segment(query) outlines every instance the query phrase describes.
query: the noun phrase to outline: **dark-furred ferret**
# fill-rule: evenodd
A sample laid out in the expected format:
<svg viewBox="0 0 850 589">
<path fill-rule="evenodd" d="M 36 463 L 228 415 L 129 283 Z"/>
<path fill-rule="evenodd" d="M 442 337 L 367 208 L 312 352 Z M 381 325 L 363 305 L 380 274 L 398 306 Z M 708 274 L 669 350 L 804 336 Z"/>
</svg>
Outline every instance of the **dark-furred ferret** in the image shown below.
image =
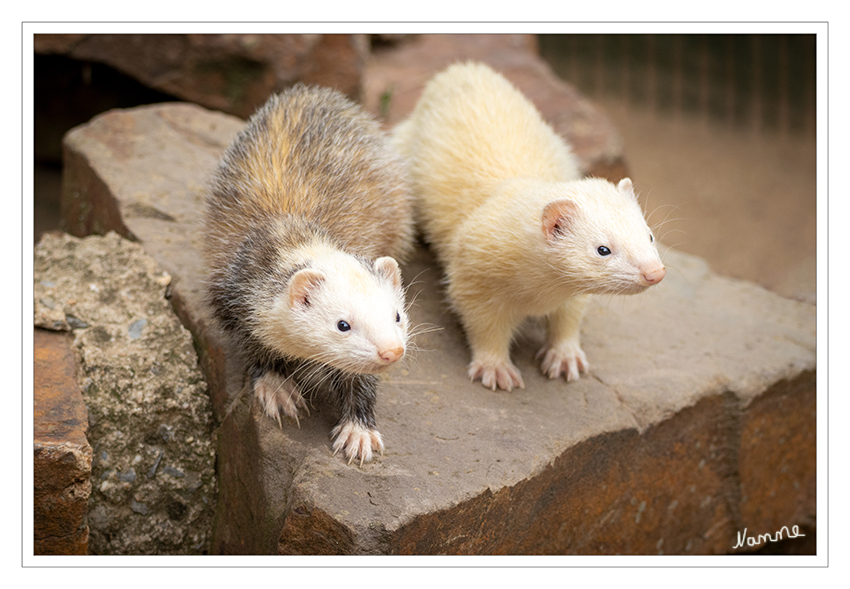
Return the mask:
<svg viewBox="0 0 850 589">
<path fill-rule="evenodd" d="M 341 93 L 328 89 L 298 85 L 269 99 L 227 149 L 214 176 L 208 196 L 206 216 L 206 254 L 209 270 L 208 299 L 215 316 L 245 357 L 255 393 L 267 416 L 280 420 L 281 413 L 298 421 L 300 408 L 306 410 L 305 396 L 319 393 L 338 408 L 341 417 L 332 432 L 334 454 L 341 449 L 348 460 L 368 461 L 385 446 L 374 422 L 378 374 L 404 357 L 408 338 L 408 320 L 398 260 L 403 260 L 412 250 L 413 224 L 406 168 L 375 121 Z"/>
</svg>

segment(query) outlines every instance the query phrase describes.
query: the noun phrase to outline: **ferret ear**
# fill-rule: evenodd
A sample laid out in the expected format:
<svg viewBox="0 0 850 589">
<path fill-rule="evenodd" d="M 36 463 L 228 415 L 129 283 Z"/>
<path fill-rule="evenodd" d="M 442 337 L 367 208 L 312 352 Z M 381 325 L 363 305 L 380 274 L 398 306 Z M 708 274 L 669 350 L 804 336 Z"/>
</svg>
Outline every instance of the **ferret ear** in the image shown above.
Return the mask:
<svg viewBox="0 0 850 589">
<path fill-rule="evenodd" d="M 632 182 L 629 178 L 624 178 L 619 182 L 617 187 L 619 191 L 627 195 L 636 200 L 637 198 Z"/>
<path fill-rule="evenodd" d="M 376 259 L 373 264 L 374 269 L 381 275 L 390 280 L 394 287 L 401 287 L 402 279 L 400 270 L 398 264 L 392 257 L 385 256 Z"/>
<path fill-rule="evenodd" d="M 567 199 L 559 199 L 548 203 L 543 210 L 542 221 L 542 226 L 543 232 L 549 242 L 554 242 L 559 236 L 566 235 L 574 222 L 578 211 L 578 206 L 574 201 Z"/>
<path fill-rule="evenodd" d="M 294 308 L 299 306 L 308 307 L 310 306 L 311 297 L 315 291 L 325 280 L 325 275 L 320 271 L 308 268 L 299 271 L 294 274 L 289 281 L 288 291 L 290 307 Z"/>
</svg>

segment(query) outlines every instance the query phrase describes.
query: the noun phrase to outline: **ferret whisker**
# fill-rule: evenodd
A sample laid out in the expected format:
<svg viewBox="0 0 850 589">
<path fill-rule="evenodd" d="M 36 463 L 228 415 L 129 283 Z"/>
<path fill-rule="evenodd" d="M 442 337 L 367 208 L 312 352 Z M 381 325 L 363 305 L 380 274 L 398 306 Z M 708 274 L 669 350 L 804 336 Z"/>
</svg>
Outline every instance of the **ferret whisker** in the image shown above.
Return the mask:
<svg viewBox="0 0 850 589">
<path fill-rule="evenodd" d="M 666 224 L 679 221 L 683 221 L 685 218 L 673 218 L 671 219 L 667 219 L 656 225 L 652 227 L 653 232 L 658 233 Z"/>
<path fill-rule="evenodd" d="M 657 227 L 660 227 L 671 221 L 680 221 L 685 220 L 685 217 L 675 217 L 671 219 L 671 215 L 679 209 L 679 206 L 673 208 L 667 213 L 665 217 Z"/>
<path fill-rule="evenodd" d="M 422 270 L 408 282 L 406 284 L 406 290 L 415 285 L 421 284 L 425 284 L 425 281 L 420 281 L 419 278 L 431 269 L 427 268 Z"/>
<path fill-rule="evenodd" d="M 661 255 L 663 261 L 669 251 L 674 249 L 683 242 L 679 242 L 679 243 L 668 245 L 665 244 L 665 248 Z"/>
<path fill-rule="evenodd" d="M 419 359 L 416 355 L 410 355 L 406 354 L 400 361 L 401 366 L 411 372 L 414 365 L 417 370 L 421 368 L 421 365 Z M 420 352 L 417 348 L 411 348 L 411 352 L 412 351 Z"/>
<path fill-rule="evenodd" d="M 668 208 L 672 210 L 667 212 L 668 217 L 673 212 L 681 208 L 677 205 L 671 204 L 664 204 L 658 206 L 647 214 L 647 224 L 652 226 L 651 219 L 656 213 L 662 209 Z"/>
<path fill-rule="evenodd" d="M 672 229 L 665 231 L 665 233 L 659 239 L 659 241 L 664 241 L 669 234 L 674 233 L 680 233 L 687 234 L 687 231 L 680 229 Z"/>
<path fill-rule="evenodd" d="M 427 323 L 421 323 L 412 327 L 409 332 L 408 337 L 411 339 L 417 336 L 422 335 L 427 333 L 431 333 L 444 330 L 443 326 Z"/>
</svg>

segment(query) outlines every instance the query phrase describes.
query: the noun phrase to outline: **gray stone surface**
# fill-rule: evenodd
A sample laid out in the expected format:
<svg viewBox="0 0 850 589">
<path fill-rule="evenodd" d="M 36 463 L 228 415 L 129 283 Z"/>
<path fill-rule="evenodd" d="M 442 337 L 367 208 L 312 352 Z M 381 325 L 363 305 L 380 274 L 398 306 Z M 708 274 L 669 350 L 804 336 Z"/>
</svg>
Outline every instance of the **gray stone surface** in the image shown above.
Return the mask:
<svg viewBox="0 0 850 589">
<path fill-rule="evenodd" d="M 216 486 L 213 425 L 209 399 L 190 335 L 175 316 L 165 295 L 171 279 L 139 245 L 111 233 L 79 239 L 68 235 L 46 234 L 34 249 L 34 294 L 36 301 L 50 299 L 54 307 L 63 311 L 66 323 L 72 325 L 83 398 L 88 409 L 89 428 L 86 435 L 93 450 L 91 464 L 92 493 L 88 503 L 89 551 L 95 554 L 200 554 L 209 551 Z"/>
<path fill-rule="evenodd" d="M 668 276 L 660 286 L 635 298 L 599 298 L 591 305 L 583 332 L 592 374 L 575 383 L 548 380 L 540 374 L 532 357 L 542 341 L 540 328 L 530 323 L 512 355 L 526 381 L 526 390 L 494 393 L 466 379 L 467 348 L 461 331 L 442 300 L 439 268 L 424 248 L 403 270 L 414 302 L 412 322 L 440 327 L 416 337 L 417 351 L 384 377 L 376 417 L 388 449 L 382 458 L 359 469 L 331 455 L 328 433 L 335 417 L 318 405 L 298 428 L 287 420 L 282 429 L 263 415 L 243 386 L 239 365 L 206 318 L 200 295 L 203 280 L 197 230 L 204 184 L 221 150 L 238 127 L 233 119 L 189 106 L 171 105 L 109 113 L 67 135 L 66 153 L 73 164 L 65 190 L 70 228 L 115 228 L 135 237 L 174 276 L 173 303 L 194 334 L 208 376 L 216 414 L 221 420 L 218 451 L 220 489 L 213 552 L 229 553 L 714 553 L 731 551 L 737 529 L 758 527 L 743 518 L 740 503 L 739 451 L 742 420 L 754 400 L 774 394 L 790 380 L 801 390 L 815 388 L 815 308 L 775 296 L 753 285 L 712 275 L 701 260 L 673 251 L 667 252 Z M 96 186 L 101 207 L 84 216 L 91 193 L 81 186 Z M 800 492 L 801 514 L 814 514 L 813 496 Z M 813 468 L 798 471 L 797 487 L 809 489 Z M 772 474 L 753 470 L 759 480 Z"/>
<path fill-rule="evenodd" d="M 206 185 L 224 149 L 244 124 L 240 119 L 219 113 L 213 116 L 203 108 L 188 103 L 142 107 L 128 111 L 111 111 L 70 132 L 63 142 L 64 158 L 62 207 L 65 229 L 75 235 L 100 234 L 113 230 L 130 239 L 143 242 L 146 250 L 172 277 L 172 302 L 182 321 L 192 332 L 208 382 L 216 416 L 220 420 L 228 404 L 226 378 L 233 379 L 237 371 L 225 369 L 233 354 L 221 355 L 220 334 L 209 324 L 204 305 L 204 266 L 201 254 L 201 217 Z"/>
</svg>

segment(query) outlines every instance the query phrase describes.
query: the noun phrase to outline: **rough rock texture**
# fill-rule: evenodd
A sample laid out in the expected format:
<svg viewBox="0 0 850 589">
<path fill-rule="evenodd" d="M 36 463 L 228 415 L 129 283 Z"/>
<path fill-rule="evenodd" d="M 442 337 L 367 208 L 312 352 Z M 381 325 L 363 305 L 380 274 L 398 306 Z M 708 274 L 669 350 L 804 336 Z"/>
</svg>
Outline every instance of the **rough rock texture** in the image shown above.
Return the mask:
<svg viewBox="0 0 850 589">
<path fill-rule="evenodd" d="M 364 35 L 343 35 L 299 34 L 277 35 L 240 34 L 218 35 L 192 34 L 107 34 L 97 35 L 75 34 L 41 34 L 34 37 L 34 52 L 42 55 L 59 54 L 78 60 L 104 63 L 135 78 L 147 86 L 188 101 L 245 118 L 266 101 L 269 95 L 299 81 L 333 87 L 355 99 L 361 95 L 360 81 L 368 50 L 368 38 Z"/>
<path fill-rule="evenodd" d="M 732 552 L 737 531 L 776 532 L 775 525 L 815 525 L 814 448 L 815 308 L 776 296 L 755 286 L 713 275 L 702 260 L 673 251 L 667 252 L 668 276 L 658 288 L 638 297 L 596 299 L 589 311 L 583 335 L 593 374 L 573 384 L 542 377 L 532 356 L 543 340 L 540 326 L 529 324 L 513 355 L 526 381 L 526 390 L 494 393 L 465 378 L 468 354 L 461 329 L 446 309 L 440 289 L 441 270 L 424 248 L 403 270 L 410 289 L 412 322 L 441 327 L 415 338 L 419 350 L 383 378 L 376 416 L 388 449 L 384 457 L 359 469 L 331 455 L 328 433 L 335 417 L 325 406 L 314 406 L 299 428 L 287 420 L 282 427 L 264 417 L 244 385 L 238 358 L 209 322 L 203 304 L 198 229 L 204 185 L 221 151 L 240 126 L 234 119 L 189 106 L 169 105 L 105 114 L 66 136 L 66 223 L 74 232 L 114 229 L 135 237 L 174 277 L 172 303 L 195 336 L 220 426 L 218 450 L 219 493 L 212 553 L 353 554 L 578 553 L 589 554 L 711 554 Z M 550 73 L 541 71 L 535 82 L 551 89 Z M 524 48 L 515 47 L 517 63 L 527 63 Z M 590 145 L 578 145 L 580 155 L 589 162 Z"/>
<path fill-rule="evenodd" d="M 225 390 L 237 388 L 241 377 L 237 368 L 228 368 L 236 359 L 223 350 L 220 335 L 204 312 L 204 271 L 200 223 L 207 183 L 224 149 L 245 123 L 232 116 L 211 113 L 196 105 L 170 104 L 109 112 L 72 131 L 65 137 L 62 200 L 63 219 L 66 230 L 77 236 L 115 231 L 132 240 L 143 241 L 145 249 L 173 278 L 171 293 L 173 306 L 183 322 L 192 332 L 208 384 L 216 418 L 220 420 L 226 411 L 229 400 Z"/>
<path fill-rule="evenodd" d="M 88 417 L 77 380 L 77 364 L 73 348 L 73 340 L 68 334 L 34 329 L 34 388 L 40 393 L 34 397 L 34 553 L 42 555 L 53 554 L 87 554 L 89 531 L 87 523 L 88 500 L 91 492 L 92 449 L 87 440 L 86 433 Z"/>
<path fill-rule="evenodd" d="M 73 332 L 83 396 L 88 409 L 88 439 L 95 457 L 90 466 L 93 487 L 88 512 L 90 553 L 99 554 L 199 554 L 208 551 L 215 495 L 213 426 L 207 387 L 200 372 L 190 333 L 177 320 L 165 295 L 171 278 L 138 246 L 112 232 L 104 237 L 93 236 L 82 240 L 68 235 L 47 235 L 36 245 L 34 263 L 34 293 L 36 301 L 50 300 L 56 309 L 61 309 Z"/>
</svg>

